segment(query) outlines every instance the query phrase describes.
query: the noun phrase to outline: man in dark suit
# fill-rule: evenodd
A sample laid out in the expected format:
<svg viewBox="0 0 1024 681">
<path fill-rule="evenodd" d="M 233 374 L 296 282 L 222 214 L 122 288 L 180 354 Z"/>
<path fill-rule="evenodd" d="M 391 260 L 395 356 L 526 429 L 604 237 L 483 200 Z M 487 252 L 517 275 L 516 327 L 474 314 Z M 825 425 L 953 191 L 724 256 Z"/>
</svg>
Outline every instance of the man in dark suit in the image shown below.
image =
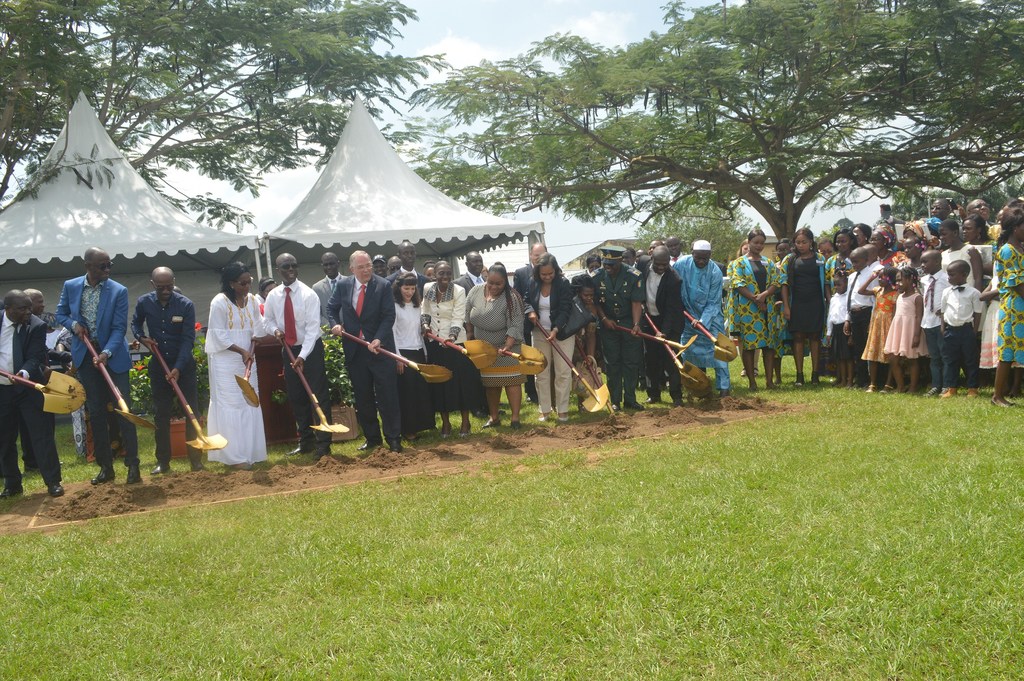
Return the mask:
<svg viewBox="0 0 1024 681">
<path fill-rule="evenodd" d="M 415 268 L 416 254 L 416 249 L 414 244 L 407 240 L 400 243 L 397 253 L 397 257 L 401 260 L 401 267 L 387 277 L 388 284 L 392 284 L 399 275 L 411 273 L 417 275 L 417 289 L 422 297 L 424 286 L 430 281 L 425 275 L 417 272 Z"/>
<path fill-rule="evenodd" d="M 533 275 L 533 270 L 540 257 L 547 252 L 545 244 L 538 242 L 531 247 L 528 264 L 516 270 L 513 279 L 513 287 L 525 301 L 527 297 Z M 528 375 L 525 385 L 525 392 L 528 399 L 534 403 L 538 402 L 535 380 L 533 375 Z M 533 325 L 529 318 L 524 316 L 524 344 L 531 345 Z"/>
<path fill-rule="evenodd" d="M 56 497 L 63 495 L 60 464 L 56 450 L 46 443 L 53 438 L 52 426 L 43 413 L 43 396 L 36 389 L 16 383 L 5 377 L 0 377 L 0 471 L 5 479 L 0 497 L 9 498 L 22 493 L 22 476 L 18 463 L 16 442 L 20 419 L 29 424 L 29 432 L 38 467 L 50 495 Z M 6 294 L 0 327 L 0 368 L 8 372 L 36 382 L 43 382 L 47 366 L 46 325 L 40 318 L 33 315 L 31 299 L 22 291 L 12 290 Z"/>
<path fill-rule="evenodd" d="M 468 293 L 475 286 L 484 283 L 485 277 L 483 276 L 484 264 L 482 256 L 479 252 L 471 251 L 465 257 L 465 265 L 467 273 L 456 279 L 454 283 L 460 286 Z"/>
<path fill-rule="evenodd" d="M 325 252 L 321 258 L 321 266 L 325 276 L 310 287 L 317 294 L 320 304 L 320 326 L 328 325 L 327 314 L 327 305 L 334 290 L 343 278 L 339 273 L 340 260 L 337 255 L 332 252 Z"/>
<path fill-rule="evenodd" d="M 390 451 L 401 452 L 401 426 L 396 365 L 395 360 L 378 352 L 382 348 L 396 353 L 393 331 L 396 316 L 394 295 L 388 281 L 374 274 L 370 257 L 365 251 L 355 251 L 350 258 L 351 277 L 346 277 L 336 290 L 328 305 L 328 315 L 332 335 L 340 336 L 343 330 L 368 342 L 369 347 L 344 337 L 343 344 L 346 366 L 353 386 L 358 420 L 366 439 L 360 450 L 372 449 L 382 444 L 381 426 Z M 382 420 L 378 425 L 378 410 Z"/>
<path fill-rule="evenodd" d="M 104 365 L 127 405 L 131 409 L 129 374 L 131 362 L 126 335 L 128 324 L 128 296 L 126 287 L 109 278 L 112 262 L 108 253 L 93 246 L 84 253 L 86 275 L 65 281 L 56 312 L 57 321 L 74 334 L 72 342 L 72 358 L 86 393 L 86 403 L 90 415 L 95 459 L 101 470 L 90 482 L 97 484 L 113 481 L 115 477 L 110 436 L 106 419 L 107 406 L 114 398 L 98 367 Z M 120 425 L 126 465 L 128 470 L 126 482 L 132 484 L 141 482 L 136 426 L 123 418 Z M 94 360 L 87 350 L 86 343 L 93 343 L 100 354 Z"/>
<path fill-rule="evenodd" d="M 683 308 L 679 276 L 669 264 L 671 255 L 667 247 L 659 245 L 653 252 L 649 267 L 642 275 L 642 285 L 644 289 L 646 311 L 662 336 L 668 339 L 678 341 L 684 326 Z M 677 368 L 662 343 L 644 339 L 648 404 L 660 402 L 662 388 L 667 376 L 669 393 L 674 405 L 682 406 L 682 395 L 680 378 Z M 655 334 L 654 330 L 645 317 L 641 323 L 645 332 Z"/>
</svg>

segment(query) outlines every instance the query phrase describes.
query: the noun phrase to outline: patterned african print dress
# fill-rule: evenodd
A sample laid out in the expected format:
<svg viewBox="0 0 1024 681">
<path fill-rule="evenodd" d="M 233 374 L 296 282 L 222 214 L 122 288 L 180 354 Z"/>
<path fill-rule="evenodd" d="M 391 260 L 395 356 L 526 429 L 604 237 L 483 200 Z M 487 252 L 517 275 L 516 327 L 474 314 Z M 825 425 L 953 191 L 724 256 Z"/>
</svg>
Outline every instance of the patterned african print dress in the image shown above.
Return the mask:
<svg viewBox="0 0 1024 681">
<path fill-rule="evenodd" d="M 1024 254 L 1006 242 L 995 256 L 995 273 L 998 277 L 1000 294 L 999 329 L 998 351 L 1000 361 L 1024 364 L 1024 300 L 1015 288 L 1024 282 Z"/>
<path fill-rule="evenodd" d="M 896 289 L 885 290 L 881 285 L 875 291 L 876 302 L 871 317 L 868 333 L 867 343 L 863 352 L 861 359 L 867 361 L 882 363 L 886 362 L 885 351 L 886 340 L 894 317 L 897 300 L 900 294 Z"/>
<path fill-rule="evenodd" d="M 729 296 L 728 312 L 732 332 L 740 337 L 743 349 L 767 348 L 774 349 L 779 345 L 778 330 L 780 326 L 777 319 L 779 315 L 773 300 L 768 300 L 767 310 L 763 312 L 759 310 L 756 304 L 739 294 L 739 289 L 744 287 L 754 294 L 759 293 L 773 285 L 778 286 L 779 271 L 767 258 L 759 261 L 765 272 L 765 283 L 762 289 L 758 283 L 754 267 L 747 256 L 743 256 L 729 263 L 728 275 L 732 289 Z"/>
<path fill-rule="evenodd" d="M 492 301 L 485 299 L 486 284 L 480 284 L 471 289 L 466 299 L 466 321 L 473 326 L 474 338 L 486 341 L 499 349 L 504 347 L 507 336 L 513 337 L 515 344 L 511 349 L 515 353 L 520 352 L 523 335 L 523 322 L 525 314 L 523 301 L 515 291 L 511 290 Z M 497 361 L 491 366 L 481 370 L 481 377 L 484 387 L 503 387 L 523 384 L 526 378 L 519 370 L 519 362 L 515 358 L 499 355 Z M 511 300 L 511 310 L 507 301 Z"/>
</svg>

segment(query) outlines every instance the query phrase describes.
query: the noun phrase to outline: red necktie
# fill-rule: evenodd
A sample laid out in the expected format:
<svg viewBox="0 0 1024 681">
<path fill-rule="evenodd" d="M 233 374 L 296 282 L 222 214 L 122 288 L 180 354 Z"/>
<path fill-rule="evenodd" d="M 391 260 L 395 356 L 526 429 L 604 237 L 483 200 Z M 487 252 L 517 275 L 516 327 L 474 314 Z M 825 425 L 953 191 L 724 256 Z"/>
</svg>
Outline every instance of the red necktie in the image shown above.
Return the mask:
<svg viewBox="0 0 1024 681">
<path fill-rule="evenodd" d="M 361 317 L 362 312 L 364 304 L 365 297 L 365 293 L 366 285 L 361 283 L 356 305 L 356 310 L 357 317 Z"/>
<path fill-rule="evenodd" d="M 290 295 L 291 291 L 289 287 L 285 287 L 286 299 L 284 303 L 285 343 L 290 346 L 297 345 L 296 325 L 292 300 Z"/>
</svg>

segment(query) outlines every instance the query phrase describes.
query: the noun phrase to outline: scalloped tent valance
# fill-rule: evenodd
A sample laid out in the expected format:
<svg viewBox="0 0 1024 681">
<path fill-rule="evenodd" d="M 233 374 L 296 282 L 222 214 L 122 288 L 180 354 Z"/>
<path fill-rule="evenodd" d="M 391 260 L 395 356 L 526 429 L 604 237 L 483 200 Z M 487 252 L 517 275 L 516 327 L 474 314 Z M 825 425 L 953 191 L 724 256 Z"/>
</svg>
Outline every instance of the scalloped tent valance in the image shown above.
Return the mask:
<svg viewBox="0 0 1024 681">
<path fill-rule="evenodd" d="M 80 257 L 87 247 L 94 245 L 104 248 L 116 259 L 131 259 L 137 256 L 214 253 L 222 249 L 256 248 L 254 237 L 222 232 L 201 225 L 173 206 L 144 180 L 121 153 L 102 126 L 84 94 L 80 94 L 57 141 L 21 196 L 0 214 L 0 243 L 4 244 L 0 264 L 59 261 L 68 262 Z"/>
<path fill-rule="evenodd" d="M 315 184 L 295 209 L 270 235 L 275 252 L 289 247 L 281 241 L 299 244 L 307 248 L 333 247 L 342 252 L 362 248 L 381 247 L 407 240 L 416 244 L 419 255 L 441 256 L 462 254 L 469 250 L 494 248 L 531 235 L 536 238 L 545 231 L 543 222 L 523 222 L 497 217 L 462 204 L 434 188 L 407 166 L 379 131 L 358 97 L 354 102 L 343 133 L 328 163 Z"/>
</svg>

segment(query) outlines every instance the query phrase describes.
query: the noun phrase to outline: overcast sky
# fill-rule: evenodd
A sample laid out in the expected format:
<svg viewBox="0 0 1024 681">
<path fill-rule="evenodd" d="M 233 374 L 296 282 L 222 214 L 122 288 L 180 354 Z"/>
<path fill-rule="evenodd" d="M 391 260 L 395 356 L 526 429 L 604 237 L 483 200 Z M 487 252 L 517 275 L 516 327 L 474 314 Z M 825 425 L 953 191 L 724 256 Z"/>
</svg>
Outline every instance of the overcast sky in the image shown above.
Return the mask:
<svg viewBox="0 0 1024 681">
<path fill-rule="evenodd" d="M 606 46 L 622 45 L 642 39 L 651 32 L 663 30 L 662 3 L 657 0 L 626 1 L 618 0 L 406 0 L 406 4 L 417 12 L 419 20 L 402 28 L 403 39 L 396 43 L 394 52 L 406 55 L 442 54 L 454 68 L 477 64 L 483 59 L 502 59 L 522 53 L 533 43 L 555 33 L 574 33 Z M 316 180 L 317 171 L 308 168 L 269 175 L 264 180 L 265 188 L 259 198 L 235 194 L 226 186 L 217 187 L 206 178 L 175 178 L 174 183 L 184 191 L 210 191 L 224 197 L 254 214 L 258 233 L 272 230 L 292 211 Z M 546 227 L 546 242 L 562 263 L 606 238 L 632 237 L 633 225 L 586 225 L 550 214 L 539 217 L 536 210 L 522 217 L 529 220 L 544 219 Z M 875 202 L 854 207 L 845 212 L 851 219 L 871 222 L 877 215 Z M 831 226 L 844 213 L 832 211 L 815 216 L 805 215 L 805 219 L 818 229 Z M 389 117 L 380 123 L 402 128 L 403 123 L 400 117 Z M 413 116 L 426 116 L 430 113 L 419 109 L 412 112 Z M 444 74 L 435 74 L 429 80 L 440 80 Z"/>
</svg>

